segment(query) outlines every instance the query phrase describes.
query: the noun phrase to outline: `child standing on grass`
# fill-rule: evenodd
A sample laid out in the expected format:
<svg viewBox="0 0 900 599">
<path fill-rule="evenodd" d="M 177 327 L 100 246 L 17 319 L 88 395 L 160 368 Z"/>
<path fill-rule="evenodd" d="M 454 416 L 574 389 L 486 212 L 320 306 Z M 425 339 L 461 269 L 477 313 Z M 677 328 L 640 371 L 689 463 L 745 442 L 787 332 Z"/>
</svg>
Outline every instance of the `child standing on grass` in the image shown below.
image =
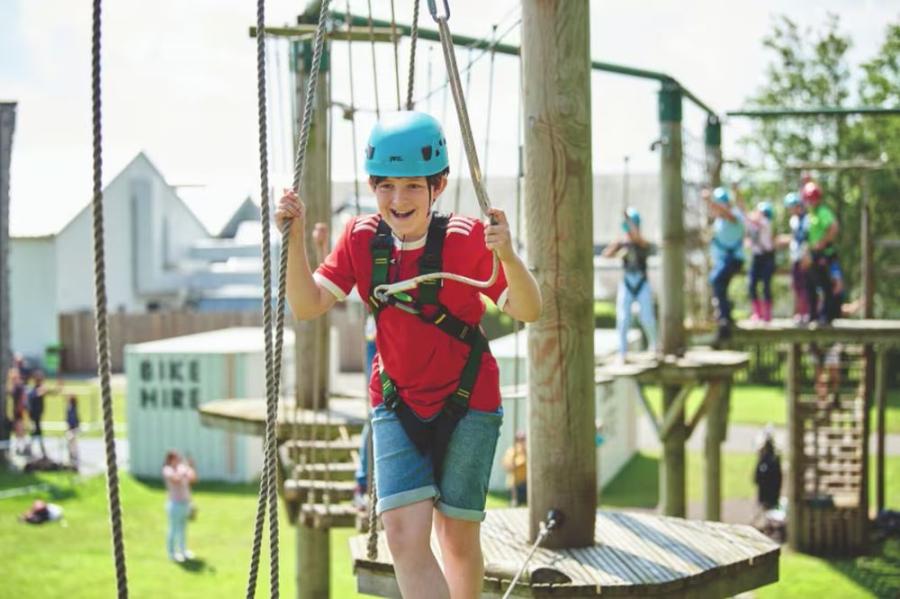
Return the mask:
<svg viewBox="0 0 900 599">
<path fill-rule="evenodd" d="M 405 599 L 480 596 L 484 568 L 480 539 L 488 483 L 501 421 L 498 367 L 478 324 L 485 310 L 481 292 L 514 318 L 527 322 L 537 320 L 542 306 L 538 285 L 514 250 L 505 213 L 497 208 L 490 211 L 494 225 L 460 215 L 445 216 L 433 211 L 434 203 L 446 188 L 449 164 L 446 140 L 438 120 L 424 113 L 409 111 L 388 115 L 374 126 L 366 152 L 366 168 L 379 213 L 351 219 L 331 252 L 313 275 L 310 269 L 305 246 L 305 207 L 295 193 L 287 189 L 275 214 L 279 229 L 290 219 L 287 295 L 294 317 L 309 320 L 324 313 L 356 287 L 375 316 L 377 353 L 370 384 L 377 503 L 394 561 L 398 584 Z M 377 285 L 412 278 L 424 272 L 450 272 L 480 280 L 490 278 L 494 251 L 501 262 L 499 276 L 489 288 L 480 289 L 448 279 L 382 300 L 373 293 Z M 429 545 L 433 524 L 441 547 L 443 572 Z M 313 239 L 322 246 L 328 234 L 318 225 Z"/>
<path fill-rule="evenodd" d="M 169 558 L 173 561 L 181 563 L 194 558 L 193 554 L 186 547 L 186 529 L 191 509 L 191 485 L 195 483 L 197 479 L 196 473 L 191 460 L 184 460 L 178 452 L 171 450 L 166 455 L 162 473 L 167 491 L 167 501 L 166 510 L 168 519 L 167 550 Z"/>
<path fill-rule="evenodd" d="M 77 471 L 79 466 L 78 453 L 78 437 L 80 430 L 80 422 L 77 405 L 77 397 L 70 394 L 67 400 L 66 417 L 67 430 L 65 436 L 66 439 L 70 466 L 73 470 Z"/>
</svg>

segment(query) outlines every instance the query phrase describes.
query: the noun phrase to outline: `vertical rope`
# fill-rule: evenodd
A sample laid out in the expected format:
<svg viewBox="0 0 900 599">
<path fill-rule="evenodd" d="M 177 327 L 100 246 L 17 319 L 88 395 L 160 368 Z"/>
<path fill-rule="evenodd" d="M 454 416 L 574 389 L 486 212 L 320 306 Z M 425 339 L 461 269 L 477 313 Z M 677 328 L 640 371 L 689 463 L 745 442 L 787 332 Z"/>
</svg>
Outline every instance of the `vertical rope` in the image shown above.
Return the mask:
<svg viewBox="0 0 900 599">
<path fill-rule="evenodd" d="M 497 24 L 492 25 L 491 48 L 489 70 L 488 97 L 488 101 L 485 134 L 484 159 L 484 171 L 485 181 L 487 178 L 490 141 L 491 123 L 493 99 L 495 58 L 496 54 L 496 44 Z"/>
<path fill-rule="evenodd" d="M 396 22 L 395 11 L 395 4 L 394 0 L 390 0 L 391 16 L 391 30 L 393 46 L 396 94 L 397 110 L 402 110 L 400 90 L 399 57 L 399 41 Z"/>
<path fill-rule="evenodd" d="M 353 176 L 354 192 L 354 199 L 356 215 L 358 216 L 361 212 L 358 168 L 358 151 L 357 136 L 355 116 L 356 109 L 355 102 L 354 79 L 352 27 L 352 18 L 350 15 L 350 5 L 349 0 L 347 0 L 346 4 L 347 24 L 347 39 L 349 86 L 350 100 L 350 114 L 352 141 Z"/>
<path fill-rule="evenodd" d="M 105 261 L 102 180 L 102 112 L 101 83 L 101 30 L 102 0 L 94 0 L 92 16 L 92 110 L 93 142 L 93 231 L 95 287 L 95 320 L 97 343 L 98 368 L 101 390 L 104 442 L 107 473 L 107 492 L 116 576 L 117 597 L 123 599 L 128 597 L 125 556 L 113 420 L 110 375 L 109 339 L 107 324 L 107 302 L 105 280 Z"/>
<path fill-rule="evenodd" d="M 378 555 L 377 547 L 378 547 L 377 539 L 378 535 L 377 526 L 378 526 L 376 509 L 377 499 L 376 478 L 374 472 L 374 427 L 370 417 L 370 426 L 367 446 L 365 450 L 368 454 L 368 458 L 370 466 L 367 473 L 369 486 L 368 501 L 368 527 L 367 556 L 369 560 L 373 561 L 377 559 Z"/>
<path fill-rule="evenodd" d="M 371 47 L 373 78 L 373 90 L 375 99 L 376 117 L 380 120 L 380 105 L 378 89 L 378 74 L 376 56 L 376 50 L 374 33 L 374 29 L 371 0 L 367 0 L 368 8 L 368 27 Z"/>
<path fill-rule="evenodd" d="M 415 71 L 416 53 L 418 33 L 418 23 L 420 4 L 420 0 L 414 0 L 414 5 L 410 36 L 410 59 L 408 73 L 408 82 L 407 91 L 406 110 L 413 110 L 415 106 L 413 98 L 415 77 Z"/>
</svg>

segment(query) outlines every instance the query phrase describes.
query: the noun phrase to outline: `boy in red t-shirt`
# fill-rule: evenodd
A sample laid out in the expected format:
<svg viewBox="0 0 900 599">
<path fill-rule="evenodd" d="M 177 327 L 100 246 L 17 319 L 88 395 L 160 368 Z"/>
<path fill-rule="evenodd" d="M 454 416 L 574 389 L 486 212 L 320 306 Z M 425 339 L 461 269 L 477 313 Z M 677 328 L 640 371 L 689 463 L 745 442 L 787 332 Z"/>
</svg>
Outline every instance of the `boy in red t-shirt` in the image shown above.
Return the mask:
<svg viewBox="0 0 900 599">
<path fill-rule="evenodd" d="M 379 214 L 357 217 L 348 223 L 335 247 L 313 275 L 305 251 L 305 207 L 293 191 L 286 190 L 275 215 L 279 229 L 288 220 L 296 221 L 290 229 L 287 281 L 288 300 L 295 318 L 310 319 L 323 314 L 356 287 L 377 318 L 377 349 L 370 386 L 378 512 L 382 517 L 403 597 L 479 597 L 484 569 L 479 536 L 489 478 L 502 416 L 497 365 L 478 326 L 485 309 L 479 293 L 483 293 L 514 318 L 530 323 L 540 316 L 541 298 L 537 283 L 513 249 L 504 211 L 491 209 L 491 225 L 461 215 L 443 216 L 432 211 L 434 202 L 446 188 L 449 160 L 441 124 L 427 114 L 408 111 L 388 115 L 373 128 L 366 153 L 366 166 Z M 494 251 L 499 259 L 499 275 L 485 290 L 449 279 L 386 298 L 374 294 L 378 285 L 409 279 L 426 272 L 447 272 L 481 281 L 491 277 Z M 436 528 L 445 568 L 442 572 L 430 548 L 432 522 Z M 325 245 L 327 233 L 323 225 L 315 225 L 315 243 Z"/>
</svg>

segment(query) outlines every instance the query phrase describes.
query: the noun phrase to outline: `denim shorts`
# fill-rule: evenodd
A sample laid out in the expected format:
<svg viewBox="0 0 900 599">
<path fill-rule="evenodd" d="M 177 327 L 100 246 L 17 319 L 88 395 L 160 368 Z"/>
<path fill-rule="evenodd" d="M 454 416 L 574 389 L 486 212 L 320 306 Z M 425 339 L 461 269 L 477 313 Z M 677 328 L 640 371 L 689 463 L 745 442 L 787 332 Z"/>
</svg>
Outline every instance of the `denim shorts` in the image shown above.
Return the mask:
<svg viewBox="0 0 900 599">
<path fill-rule="evenodd" d="M 503 414 L 501 407 L 495 413 L 469 410 L 456 427 L 447 450 L 441 480 L 436 483 L 430 454 L 424 456 L 408 438 L 396 414 L 382 405 L 375 407 L 372 419 L 376 482 L 378 498 L 376 509 L 378 514 L 428 499 L 433 500 L 437 509 L 448 517 L 479 522 L 483 520 L 488 486 Z"/>
</svg>

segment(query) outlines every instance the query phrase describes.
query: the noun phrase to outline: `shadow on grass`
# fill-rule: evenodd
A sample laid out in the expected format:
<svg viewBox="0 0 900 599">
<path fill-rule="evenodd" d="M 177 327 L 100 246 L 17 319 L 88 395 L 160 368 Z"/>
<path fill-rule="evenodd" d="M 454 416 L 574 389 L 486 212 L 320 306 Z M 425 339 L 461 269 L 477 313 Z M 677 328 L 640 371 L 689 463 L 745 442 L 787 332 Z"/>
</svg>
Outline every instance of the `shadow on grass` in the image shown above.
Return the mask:
<svg viewBox="0 0 900 599">
<path fill-rule="evenodd" d="M 656 509 L 659 500 L 659 458 L 637 453 L 605 488 L 600 496 L 599 503 L 601 507 L 622 507 Z"/>
<path fill-rule="evenodd" d="M 7 470 L 0 470 L 0 497 L 22 497 L 22 496 L 60 501 L 74 498 L 79 495 L 74 473 L 66 472 L 43 473 L 37 472 L 23 472 Z M 18 489 L 22 493 L 16 493 Z"/>
<path fill-rule="evenodd" d="M 877 597 L 900 597 L 900 538 L 891 538 L 873 545 L 870 554 L 853 558 L 835 559 L 826 560 L 830 567 L 856 583 L 870 591 Z"/>
<path fill-rule="evenodd" d="M 178 564 L 180 568 L 187 572 L 196 574 L 207 573 L 216 573 L 216 568 L 208 564 L 204 559 L 195 557 Z"/>
</svg>

